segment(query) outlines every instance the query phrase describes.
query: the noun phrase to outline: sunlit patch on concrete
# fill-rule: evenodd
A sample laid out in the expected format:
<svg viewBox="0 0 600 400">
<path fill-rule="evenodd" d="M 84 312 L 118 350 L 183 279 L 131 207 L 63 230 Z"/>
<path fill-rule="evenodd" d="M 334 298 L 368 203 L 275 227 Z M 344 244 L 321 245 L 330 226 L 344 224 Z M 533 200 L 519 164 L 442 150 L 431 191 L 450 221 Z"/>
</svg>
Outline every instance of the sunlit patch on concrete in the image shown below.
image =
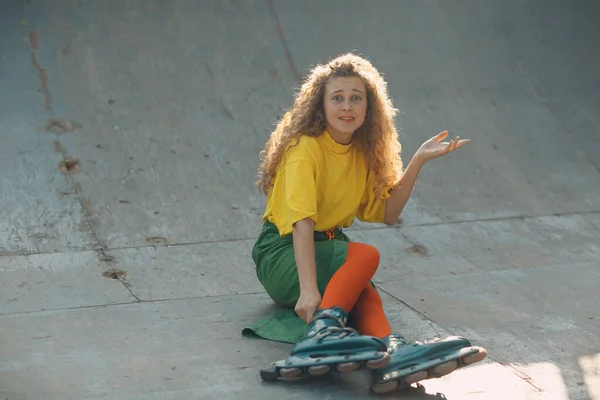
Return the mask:
<svg viewBox="0 0 600 400">
<path fill-rule="evenodd" d="M 510 364 L 502 365 L 491 361 L 459 370 L 443 378 L 421 382 L 429 394 L 442 393 L 449 399 L 467 399 L 496 400 L 519 399 L 538 399 L 569 400 L 568 392 L 564 383 L 560 369 L 552 363 L 539 363 L 523 365 Z"/>
<path fill-rule="evenodd" d="M 558 400 L 568 400 L 570 399 L 563 375 L 563 371 L 556 365 L 550 362 L 540 362 L 536 363 L 524 364 L 512 363 L 508 365 L 514 369 L 515 373 L 534 388 L 536 388 L 546 396 L 552 395 L 553 397 L 539 397 L 542 398 L 550 398 Z"/>
<path fill-rule="evenodd" d="M 600 353 L 590 356 L 579 357 L 579 363 L 583 377 L 585 385 L 587 386 L 588 393 L 591 400 L 600 400 Z"/>
</svg>

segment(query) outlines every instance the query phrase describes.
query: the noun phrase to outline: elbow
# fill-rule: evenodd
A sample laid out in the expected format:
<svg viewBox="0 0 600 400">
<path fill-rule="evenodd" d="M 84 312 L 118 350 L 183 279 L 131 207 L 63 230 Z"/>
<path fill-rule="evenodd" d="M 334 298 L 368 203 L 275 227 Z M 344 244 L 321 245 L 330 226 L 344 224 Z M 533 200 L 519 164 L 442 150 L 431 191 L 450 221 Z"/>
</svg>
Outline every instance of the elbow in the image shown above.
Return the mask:
<svg viewBox="0 0 600 400">
<path fill-rule="evenodd" d="M 385 219 L 384 218 L 383 223 L 389 226 L 393 226 L 395 225 L 397 221 L 395 220 L 389 219 Z"/>
<path fill-rule="evenodd" d="M 397 219 L 398 218 L 394 218 L 391 216 L 385 216 L 383 220 L 383 223 L 389 226 L 393 226 L 398 222 Z"/>
<path fill-rule="evenodd" d="M 385 213 L 383 220 L 383 223 L 389 226 L 393 226 L 397 224 L 401 221 L 400 217 L 400 213 L 397 214 L 393 212 L 389 212 L 391 213 Z"/>
<path fill-rule="evenodd" d="M 398 211 L 395 207 L 391 206 L 386 206 L 383 217 L 383 223 L 389 226 L 393 226 L 397 224 L 398 223 L 400 219 L 399 217 L 403 210 L 401 207 Z"/>
</svg>

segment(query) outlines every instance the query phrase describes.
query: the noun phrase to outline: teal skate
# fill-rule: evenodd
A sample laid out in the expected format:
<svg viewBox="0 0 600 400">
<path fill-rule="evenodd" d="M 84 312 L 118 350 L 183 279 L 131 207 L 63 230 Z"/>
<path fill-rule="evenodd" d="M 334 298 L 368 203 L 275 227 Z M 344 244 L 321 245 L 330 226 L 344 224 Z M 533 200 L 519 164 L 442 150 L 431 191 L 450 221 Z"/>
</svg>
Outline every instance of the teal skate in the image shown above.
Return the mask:
<svg viewBox="0 0 600 400">
<path fill-rule="evenodd" d="M 330 309 L 317 309 L 301 341 L 296 344 L 287 358 L 273 363 L 260 371 L 261 378 L 266 381 L 274 381 L 280 378 L 299 378 L 307 376 L 320 376 L 334 371 L 341 372 L 351 372 L 365 367 L 373 370 L 385 367 L 390 361 L 390 356 L 387 351 L 387 346 L 381 339 L 370 336 L 361 335 L 355 330 L 346 326 L 348 315 L 343 309 L 336 307 Z"/>
<path fill-rule="evenodd" d="M 382 339 L 387 345 L 391 360 L 387 366 L 372 373 L 374 379 L 372 390 L 376 393 L 381 394 L 390 392 L 399 388 L 403 388 L 422 380 L 444 376 L 459 368 L 481 361 L 487 356 L 486 350 L 480 347 L 473 346 L 467 339 L 457 336 L 452 336 L 445 339 L 436 339 L 426 343 L 416 342 L 410 345 L 401 335 L 390 335 Z"/>
</svg>

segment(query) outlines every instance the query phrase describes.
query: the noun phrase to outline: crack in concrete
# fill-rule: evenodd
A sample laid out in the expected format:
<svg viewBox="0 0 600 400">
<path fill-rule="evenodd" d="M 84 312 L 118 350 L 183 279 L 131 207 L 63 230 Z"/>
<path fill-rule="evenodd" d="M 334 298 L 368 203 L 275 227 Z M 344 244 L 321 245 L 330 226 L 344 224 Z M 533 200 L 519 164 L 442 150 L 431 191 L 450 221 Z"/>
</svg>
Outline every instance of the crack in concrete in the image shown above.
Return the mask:
<svg viewBox="0 0 600 400">
<path fill-rule="evenodd" d="M 32 67 L 37 71 L 40 84 L 40 89 L 43 95 L 46 110 L 52 112 L 52 103 L 51 96 L 48 84 L 48 77 L 46 72 L 39 60 L 37 53 L 39 46 L 40 38 L 39 31 L 31 28 L 29 17 L 28 0 L 23 0 L 24 10 L 24 20 L 26 25 L 29 29 L 28 36 L 28 41 L 30 49 L 30 62 Z"/>
<path fill-rule="evenodd" d="M 266 292 L 261 291 L 259 292 L 229 293 L 225 294 L 210 295 L 173 298 L 152 299 L 146 300 L 139 300 L 127 302 L 122 302 L 102 304 L 91 305 L 71 307 L 43 310 L 23 311 L 3 313 L 0 313 L 0 317 L 16 315 L 41 314 L 56 312 L 84 309 L 103 308 L 128 305 L 136 305 L 146 303 L 154 303 L 174 301 L 196 300 L 217 298 L 224 297 L 231 297 L 248 296 L 264 294 Z"/>
<path fill-rule="evenodd" d="M 528 375 L 523 371 L 522 371 L 515 366 L 509 363 L 505 363 L 497 360 L 493 360 L 504 367 L 511 369 L 513 373 L 537 390 L 538 392 L 542 392 L 545 391 L 541 388 L 535 385 L 533 381 L 533 378 Z"/>
<path fill-rule="evenodd" d="M 30 23 L 28 1 L 23 0 L 24 10 L 24 19 L 26 24 L 29 29 L 29 43 L 31 54 L 31 64 L 38 73 L 46 109 L 49 113 L 50 121 L 58 121 L 53 114 L 53 110 L 51 97 L 47 74 L 38 58 L 37 53 L 40 41 L 40 32 L 32 27 Z M 74 189 L 75 195 L 83 212 L 87 226 L 93 237 L 96 244 L 94 250 L 98 252 L 100 261 L 107 263 L 112 272 L 116 272 L 114 265 L 114 259 L 104 253 L 104 249 L 98 236 L 92 219 L 93 211 L 91 207 L 91 201 L 83 197 L 82 189 L 80 184 L 76 183 L 72 176 L 66 173 L 65 177 L 69 183 Z M 70 163 L 71 159 L 66 148 L 60 143 L 59 134 L 64 132 L 51 130 L 55 136 L 54 147 L 55 151 L 59 151 L 63 159 L 62 163 Z M 125 287 L 130 294 L 139 302 L 140 300 L 132 291 L 129 284 L 120 276 L 119 280 Z M 31 252 L 26 255 L 31 255 Z"/>
<path fill-rule="evenodd" d="M 560 212 L 554 213 L 530 215 L 517 215 L 500 217 L 478 218 L 467 220 L 441 221 L 437 222 L 410 224 L 403 225 L 409 227 L 434 226 L 468 223 L 487 222 L 498 222 L 508 220 L 523 220 L 550 217 L 560 217 L 577 215 L 600 214 L 600 210 L 588 210 L 586 211 Z"/>
<path fill-rule="evenodd" d="M 99 245 L 100 246 L 95 249 L 98 254 L 99 261 L 107 264 L 110 270 L 124 286 L 131 295 L 135 298 L 137 302 L 143 301 L 131 290 L 131 286 L 126 280 L 125 276 L 119 273 L 120 271 L 117 270 L 114 265 L 115 259 L 114 257 L 106 254 L 106 249 Z"/>
<path fill-rule="evenodd" d="M 401 230 L 407 228 L 437 226 L 472 223 L 487 222 L 502 222 L 502 221 L 535 219 L 555 216 L 556 217 L 564 217 L 576 215 L 583 215 L 600 214 L 600 211 L 594 211 L 573 212 L 557 213 L 534 215 L 522 215 L 502 217 L 482 218 L 468 220 L 446 221 L 416 224 L 408 224 L 393 226 L 374 227 L 354 229 L 347 229 L 346 232 L 364 232 L 382 230 L 398 230 L 408 242 L 414 245 L 418 245 L 410 240 Z M 238 238 L 224 239 L 171 243 L 164 245 L 144 245 L 136 246 L 108 247 L 99 242 L 97 246 L 91 248 L 84 248 L 66 251 L 54 252 L 0 251 L 0 257 L 7 256 L 27 256 L 57 254 L 81 253 L 85 252 L 96 251 L 101 248 L 105 251 L 113 251 L 130 250 L 160 247 L 174 247 L 224 243 L 229 243 L 256 240 L 258 237 L 247 237 L 243 238 Z M 68 194 L 74 194 L 79 198 L 74 192 Z"/>
<path fill-rule="evenodd" d="M 299 82 L 301 79 L 299 72 L 295 64 L 293 57 L 285 39 L 284 38 L 283 33 L 282 26 L 278 17 L 276 13 L 274 5 L 272 0 L 266 0 L 269 11 L 272 17 L 276 24 L 276 29 L 277 35 L 281 43 L 284 50 L 285 56 L 289 67 L 295 82 Z"/>
</svg>

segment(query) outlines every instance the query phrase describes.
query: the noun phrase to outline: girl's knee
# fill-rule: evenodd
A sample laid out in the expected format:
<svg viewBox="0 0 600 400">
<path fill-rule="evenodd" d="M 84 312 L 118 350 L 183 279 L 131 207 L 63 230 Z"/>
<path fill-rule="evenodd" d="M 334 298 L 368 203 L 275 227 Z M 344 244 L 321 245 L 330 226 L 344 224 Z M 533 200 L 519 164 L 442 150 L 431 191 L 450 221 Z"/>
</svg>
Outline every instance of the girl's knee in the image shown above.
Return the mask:
<svg viewBox="0 0 600 400">
<path fill-rule="evenodd" d="M 350 242 L 349 245 L 349 256 L 354 257 L 359 257 L 365 267 L 372 268 L 374 272 L 378 268 L 380 261 L 380 253 L 377 248 L 367 244 L 362 243 Z"/>
<path fill-rule="evenodd" d="M 375 266 L 378 266 L 380 262 L 380 253 L 378 249 L 370 245 L 363 244 L 365 250 L 364 250 L 368 257 L 372 262 Z"/>
</svg>

